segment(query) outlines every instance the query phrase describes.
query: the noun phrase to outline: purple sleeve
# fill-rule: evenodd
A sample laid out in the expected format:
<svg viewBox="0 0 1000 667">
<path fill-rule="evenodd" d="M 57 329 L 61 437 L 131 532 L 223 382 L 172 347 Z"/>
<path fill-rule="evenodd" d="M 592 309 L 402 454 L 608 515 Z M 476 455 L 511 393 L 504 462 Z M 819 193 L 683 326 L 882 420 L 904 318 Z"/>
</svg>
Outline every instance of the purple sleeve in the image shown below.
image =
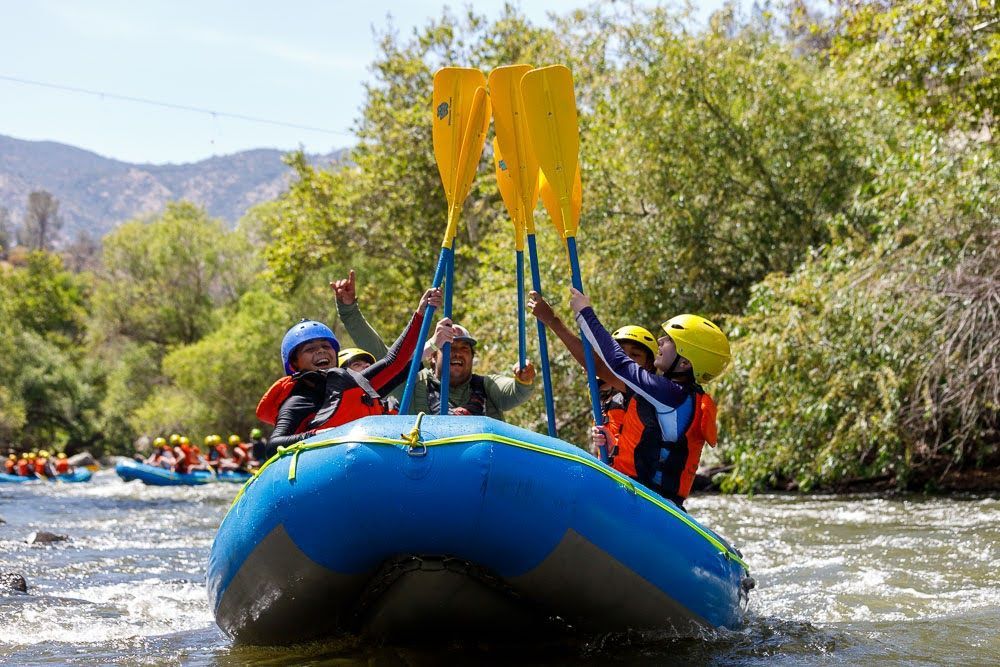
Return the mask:
<svg viewBox="0 0 1000 667">
<path fill-rule="evenodd" d="M 659 412 L 663 409 L 674 409 L 682 405 L 688 397 L 688 392 L 680 385 L 669 379 L 646 370 L 627 355 L 602 325 L 591 307 L 587 307 L 577 314 L 576 319 L 582 333 L 611 371 L 631 389 L 654 405 Z"/>
</svg>

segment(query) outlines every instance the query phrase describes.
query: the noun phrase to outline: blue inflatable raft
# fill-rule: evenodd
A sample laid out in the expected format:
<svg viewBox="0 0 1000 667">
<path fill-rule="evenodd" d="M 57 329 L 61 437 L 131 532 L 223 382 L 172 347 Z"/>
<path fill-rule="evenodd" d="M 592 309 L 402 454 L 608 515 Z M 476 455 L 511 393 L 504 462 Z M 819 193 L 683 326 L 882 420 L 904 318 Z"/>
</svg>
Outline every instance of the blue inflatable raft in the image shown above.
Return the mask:
<svg viewBox="0 0 1000 667">
<path fill-rule="evenodd" d="M 239 494 L 220 526 L 210 554 L 207 577 L 209 599 L 219 626 L 239 644 L 286 644 L 348 631 L 378 637 L 444 632 L 464 636 L 536 629 L 555 623 L 585 630 L 666 629 L 682 636 L 739 624 L 752 580 L 739 552 L 676 506 L 567 443 L 483 417 L 368 417 L 320 434 L 273 457 Z"/>
<path fill-rule="evenodd" d="M 70 473 L 55 476 L 44 479 L 51 482 L 80 483 L 89 481 L 92 477 L 92 473 L 89 469 L 83 468 L 79 468 Z M 36 481 L 42 481 L 42 478 L 36 477 L 26 477 L 4 473 L 0 473 L 0 483 L 22 483 Z"/>
<path fill-rule="evenodd" d="M 138 480 L 148 485 L 159 486 L 186 486 L 199 485 L 216 482 L 244 483 L 252 477 L 251 473 L 236 471 L 227 471 L 215 475 L 207 471 L 197 471 L 190 473 L 177 473 L 164 468 L 134 461 L 124 461 L 117 464 L 115 469 L 117 474 L 125 481 Z"/>
</svg>

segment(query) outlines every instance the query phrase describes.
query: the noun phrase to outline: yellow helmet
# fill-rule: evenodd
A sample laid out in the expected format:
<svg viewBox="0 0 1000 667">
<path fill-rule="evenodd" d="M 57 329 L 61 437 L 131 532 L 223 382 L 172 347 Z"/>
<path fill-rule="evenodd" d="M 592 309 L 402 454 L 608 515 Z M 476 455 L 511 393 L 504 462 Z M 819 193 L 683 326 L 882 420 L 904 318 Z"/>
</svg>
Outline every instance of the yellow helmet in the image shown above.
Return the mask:
<svg viewBox="0 0 1000 667">
<path fill-rule="evenodd" d="M 220 444 L 222 441 L 222 437 L 216 434 L 214 434 L 211 436 L 214 444 Z"/>
<path fill-rule="evenodd" d="M 662 328 L 674 342 L 679 355 L 691 362 L 695 381 L 702 384 L 718 377 L 728 365 L 731 359 L 731 353 L 728 339 L 718 326 L 706 319 L 696 315 L 685 314 L 674 317 L 662 324 Z"/>
<path fill-rule="evenodd" d="M 29 460 L 33 460 L 36 458 L 36 454 L 32 452 L 29 452 L 26 458 Z"/>
<path fill-rule="evenodd" d="M 180 436 L 180 437 L 179 441 L 181 445 L 186 445 L 190 444 L 190 439 L 186 436 Z"/>
<path fill-rule="evenodd" d="M 355 360 L 360 357 L 367 360 L 373 364 L 376 362 L 374 355 L 360 348 L 348 348 L 341 350 L 338 354 L 338 367 L 344 367 L 350 362 Z"/>
<path fill-rule="evenodd" d="M 167 444 L 167 440 L 162 437 L 158 437 L 154 439 L 153 444 L 156 447 L 160 447 L 168 445 Z"/>
<path fill-rule="evenodd" d="M 171 445 L 176 445 L 180 444 L 181 439 L 179 434 L 175 433 L 174 433 L 169 436 L 169 441 Z"/>
<path fill-rule="evenodd" d="M 228 441 L 229 445 L 236 445 L 240 444 L 241 440 L 240 436 L 235 434 L 230 434 Z"/>
<path fill-rule="evenodd" d="M 66 459 L 67 457 L 66 453 L 60 452 L 57 456 L 58 459 Z"/>
<path fill-rule="evenodd" d="M 649 350 L 655 359 L 659 351 L 656 339 L 648 330 L 642 327 L 634 325 L 628 325 L 615 330 L 611 337 L 617 341 L 627 340 L 637 343 Z"/>
<path fill-rule="evenodd" d="M 8 458 L 11 460 L 15 460 L 18 458 L 17 455 L 12 453 L 13 454 L 9 454 Z"/>
<path fill-rule="evenodd" d="M 50 453 L 46 450 L 40 450 L 37 455 L 41 458 L 48 458 Z"/>
</svg>

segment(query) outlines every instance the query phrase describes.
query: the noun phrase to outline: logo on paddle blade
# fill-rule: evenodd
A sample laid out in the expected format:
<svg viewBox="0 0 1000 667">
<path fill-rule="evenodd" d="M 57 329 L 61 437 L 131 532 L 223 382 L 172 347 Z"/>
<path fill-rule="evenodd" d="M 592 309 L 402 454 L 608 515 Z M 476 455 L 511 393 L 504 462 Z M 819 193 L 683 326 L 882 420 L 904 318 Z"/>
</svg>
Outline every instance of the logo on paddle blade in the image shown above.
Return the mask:
<svg viewBox="0 0 1000 667">
<path fill-rule="evenodd" d="M 448 115 L 449 111 L 449 104 L 446 102 L 442 102 L 437 108 L 436 112 L 439 119 L 442 120 Z"/>
<path fill-rule="evenodd" d="M 504 160 L 502 158 L 499 162 L 499 166 L 502 172 L 503 171 L 507 171 L 507 166 Z"/>
</svg>

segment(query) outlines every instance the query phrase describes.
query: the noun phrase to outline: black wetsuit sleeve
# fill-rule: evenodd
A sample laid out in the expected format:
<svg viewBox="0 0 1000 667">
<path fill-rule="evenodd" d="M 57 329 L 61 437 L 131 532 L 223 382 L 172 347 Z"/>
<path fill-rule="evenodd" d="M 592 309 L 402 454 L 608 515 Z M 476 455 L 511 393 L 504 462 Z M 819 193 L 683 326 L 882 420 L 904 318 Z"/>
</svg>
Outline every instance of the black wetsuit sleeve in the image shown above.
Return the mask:
<svg viewBox="0 0 1000 667">
<path fill-rule="evenodd" d="M 423 321 L 423 316 L 415 312 L 405 329 L 389 349 L 384 357 L 361 372 L 380 395 L 384 396 L 393 390 L 406 379 L 411 359 L 415 350 L 420 327 Z"/>
<path fill-rule="evenodd" d="M 265 459 L 269 459 L 276 454 L 279 446 L 286 447 L 312 436 L 317 432 L 313 430 L 297 432 L 316 413 L 319 406 L 313 397 L 301 395 L 292 395 L 287 398 L 281 406 L 272 435 L 268 440 L 265 450 Z"/>
</svg>

